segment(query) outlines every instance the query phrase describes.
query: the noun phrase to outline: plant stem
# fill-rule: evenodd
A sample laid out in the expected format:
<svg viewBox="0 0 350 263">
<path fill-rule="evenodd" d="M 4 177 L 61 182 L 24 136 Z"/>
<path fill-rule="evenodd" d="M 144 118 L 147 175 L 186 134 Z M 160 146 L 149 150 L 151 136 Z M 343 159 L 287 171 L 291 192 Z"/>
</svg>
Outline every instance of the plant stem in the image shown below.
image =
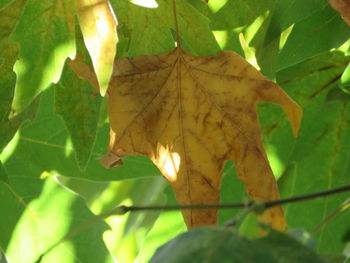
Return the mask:
<svg viewBox="0 0 350 263">
<path fill-rule="evenodd" d="M 179 36 L 179 31 L 177 17 L 176 4 L 176 0 L 171 1 L 173 2 L 173 11 L 174 23 L 175 27 L 176 39 L 177 47 L 180 48 L 181 48 L 181 46 Z"/>
</svg>

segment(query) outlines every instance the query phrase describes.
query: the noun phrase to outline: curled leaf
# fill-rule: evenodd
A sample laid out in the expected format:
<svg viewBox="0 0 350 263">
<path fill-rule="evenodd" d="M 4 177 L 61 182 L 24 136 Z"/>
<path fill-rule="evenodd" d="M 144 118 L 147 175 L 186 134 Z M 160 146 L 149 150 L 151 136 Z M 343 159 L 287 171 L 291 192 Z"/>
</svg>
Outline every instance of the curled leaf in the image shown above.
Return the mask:
<svg viewBox="0 0 350 263">
<path fill-rule="evenodd" d="M 75 0 L 79 22 L 83 35 L 85 44 L 89 52 L 96 73 L 101 95 L 104 95 L 107 89 L 113 68 L 113 63 L 116 53 L 116 45 L 118 40 L 116 31 L 117 21 L 108 0 Z"/>
</svg>

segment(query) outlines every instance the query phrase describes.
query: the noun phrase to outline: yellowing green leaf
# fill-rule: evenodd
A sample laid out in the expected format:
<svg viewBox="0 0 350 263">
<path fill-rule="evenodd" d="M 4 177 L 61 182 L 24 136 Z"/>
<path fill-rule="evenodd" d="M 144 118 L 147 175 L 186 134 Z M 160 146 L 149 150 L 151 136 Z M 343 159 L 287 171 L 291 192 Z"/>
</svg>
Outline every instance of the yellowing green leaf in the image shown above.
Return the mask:
<svg viewBox="0 0 350 263">
<path fill-rule="evenodd" d="M 113 63 L 116 53 L 117 35 L 116 31 L 117 21 L 108 0 L 76 0 L 77 12 L 81 29 L 84 37 L 84 41 L 91 57 L 98 81 L 101 95 L 104 95 L 108 87 L 108 85 L 113 69 Z"/>
</svg>

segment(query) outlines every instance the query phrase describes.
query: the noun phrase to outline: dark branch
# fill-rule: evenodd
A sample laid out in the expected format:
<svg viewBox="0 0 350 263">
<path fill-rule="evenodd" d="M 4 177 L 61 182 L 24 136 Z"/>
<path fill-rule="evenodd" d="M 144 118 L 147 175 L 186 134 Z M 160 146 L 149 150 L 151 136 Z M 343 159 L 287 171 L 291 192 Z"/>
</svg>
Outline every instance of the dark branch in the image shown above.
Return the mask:
<svg viewBox="0 0 350 263">
<path fill-rule="evenodd" d="M 160 210 L 167 211 L 179 210 L 200 209 L 225 209 L 248 208 L 258 204 L 266 209 L 270 208 L 274 206 L 280 205 L 313 199 L 345 192 L 350 190 L 350 185 L 344 186 L 328 190 L 309 194 L 294 197 L 272 201 L 264 202 L 259 202 L 251 201 L 244 203 L 222 204 L 216 204 L 194 205 L 183 205 L 161 206 L 118 206 L 108 213 L 111 214 L 123 214 L 128 212 L 152 210 L 156 211 Z"/>
</svg>

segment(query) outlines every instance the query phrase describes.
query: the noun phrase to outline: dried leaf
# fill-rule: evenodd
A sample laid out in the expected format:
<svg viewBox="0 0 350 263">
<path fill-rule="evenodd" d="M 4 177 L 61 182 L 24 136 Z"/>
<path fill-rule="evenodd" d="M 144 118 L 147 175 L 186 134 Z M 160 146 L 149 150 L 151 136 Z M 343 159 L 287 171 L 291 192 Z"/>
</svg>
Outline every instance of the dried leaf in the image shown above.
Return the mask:
<svg viewBox="0 0 350 263">
<path fill-rule="evenodd" d="M 85 43 L 91 57 L 98 81 L 101 95 L 104 95 L 108 87 L 108 85 L 113 69 L 113 63 L 116 53 L 116 45 L 118 40 L 116 31 L 117 21 L 108 0 L 76 0 L 77 11 L 79 22 L 83 35 Z"/>
<path fill-rule="evenodd" d="M 234 160 L 240 178 L 245 184 L 248 192 L 252 199 L 262 201 L 279 199 L 278 190 L 262 144 L 256 106 L 259 101 L 268 101 L 280 104 L 291 121 L 294 135 L 298 132 L 302 113 L 300 107 L 276 84 L 270 81 L 235 52 L 224 51 L 212 56 L 193 56 L 178 48 L 169 53 L 120 59 L 116 61 L 112 78 L 108 92 L 109 96 L 109 113 L 111 129 L 110 136 L 110 152 L 113 160 L 103 162 L 111 164 L 115 159 L 130 155 L 144 155 L 149 157 L 172 185 L 177 201 L 182 205 L 219 203 L 220 193 L 221 171 L 226 160 Z M 213 209 L 183 211 L 186 224 L 190 227 L 217 223 L 217 210 Z M 260 219 L 278 229 L 285 229 L 285 220 L 281 207 L 276 207 L 266 211 Z M 90 76 L 86 72 L 85 77 Z"/>
<path fill-rule="evenodd" d="M 328 0 L 328 1 L 333 8 L 340 14 L 346 23 L 350 26 L 350 1 L 348 0 Z"/>
</svg>

